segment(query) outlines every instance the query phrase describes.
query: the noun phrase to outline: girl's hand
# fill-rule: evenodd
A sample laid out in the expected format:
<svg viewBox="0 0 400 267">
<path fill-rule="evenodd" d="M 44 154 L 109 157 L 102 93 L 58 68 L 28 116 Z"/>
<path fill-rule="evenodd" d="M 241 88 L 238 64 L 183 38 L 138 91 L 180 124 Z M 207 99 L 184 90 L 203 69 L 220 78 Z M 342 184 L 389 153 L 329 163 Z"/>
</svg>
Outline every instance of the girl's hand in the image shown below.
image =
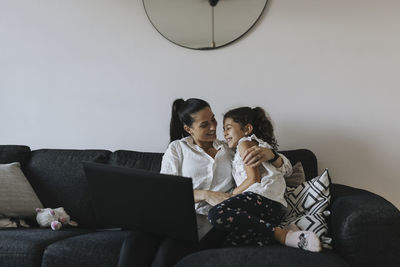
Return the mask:
<svg viewBox="0 0 400 267">
<path fill-rule="evenodd" d="M 231 197 L 233 196 L 227 193 L 211 191 L 205 191 L 207 192 L 205 201 L 211 205 L 214 206 L 218 204 Z"/>
<path fill-rule="evenodd" d="M 257 146 L 252 146 L 245 151 L 242 158 L 245 164 L 253 168 L 258 166 L 263 162 L 267 161 L 275 157 L 271 149 Z M 280 157 L 280 160 L 276 160 L 273 165 L 278 168 L 282 165 L 283 162 Z"/>
</svg>

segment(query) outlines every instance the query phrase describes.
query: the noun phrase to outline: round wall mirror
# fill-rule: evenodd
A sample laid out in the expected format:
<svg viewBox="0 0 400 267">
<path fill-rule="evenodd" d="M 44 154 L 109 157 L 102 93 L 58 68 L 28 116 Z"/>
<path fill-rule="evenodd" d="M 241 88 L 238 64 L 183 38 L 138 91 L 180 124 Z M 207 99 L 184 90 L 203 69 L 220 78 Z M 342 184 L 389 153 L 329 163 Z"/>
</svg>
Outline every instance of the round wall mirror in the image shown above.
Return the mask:
<svg viewBox="0 0 400 267">
<path fill-rule="evenodd" d="M 257 22 L 265 8 L 268 0 L 143 0 L 145 10 L 149 19 L 158 32 L 173 43 L 187 48 L 198 49 L 212 49 L 224 46 L 233 42 L 242 36 Z"/>
</svg>

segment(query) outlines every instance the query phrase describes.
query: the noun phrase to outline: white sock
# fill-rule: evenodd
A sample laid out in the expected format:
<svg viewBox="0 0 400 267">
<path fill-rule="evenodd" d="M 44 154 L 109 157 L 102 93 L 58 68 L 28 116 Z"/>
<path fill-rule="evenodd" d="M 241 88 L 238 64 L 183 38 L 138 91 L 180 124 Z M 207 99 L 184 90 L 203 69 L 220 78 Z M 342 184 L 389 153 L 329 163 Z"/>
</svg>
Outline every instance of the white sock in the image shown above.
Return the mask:
<svg viewBox="0 0 400 267">
<path fill-rule="evenodd" d="M 314 252 L 318 252 L 321 251 L 321 244 L 319 239 L 315 233 L 310 231 L 289 231 L 286 236 L 285 245 L 288 246 L 298 248 L 305 250 Z"/>
</svg>

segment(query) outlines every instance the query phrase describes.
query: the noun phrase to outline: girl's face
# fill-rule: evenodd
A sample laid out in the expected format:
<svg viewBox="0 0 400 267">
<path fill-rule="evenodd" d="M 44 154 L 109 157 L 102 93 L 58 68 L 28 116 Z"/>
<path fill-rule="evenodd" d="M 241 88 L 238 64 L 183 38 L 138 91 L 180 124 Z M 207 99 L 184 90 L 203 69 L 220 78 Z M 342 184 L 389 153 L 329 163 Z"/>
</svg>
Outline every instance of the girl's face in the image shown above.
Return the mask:
<svg viewBox="0 0 400 267">
<path fill-rule="evenodd" d="M 216 138 L 216 134 L 217 122 L 215 118 L 214 114 L 210 108 L 211 107 L 206 107 L 193 114 L 192 117 L 194 121 L 190 127 L 186 125 L 184 127 L 187 132 L 192 135 L 193 138 L 196 143 L 207 142 L 213 142 Z"/>
<path fill-rule="evenodd" d="M 224 132 L 224 137 L 228 144 L 229 148 L 235 148 L 237 145 L 239 140 L 243 137 L 247 136 L 248 134 L 247 130 L 244 126 L 243 129 L 240 124 L 236 122 L 231 118 L 227 117 L 224 121 L 224 128 L 223 126 Z"/>
</svg>

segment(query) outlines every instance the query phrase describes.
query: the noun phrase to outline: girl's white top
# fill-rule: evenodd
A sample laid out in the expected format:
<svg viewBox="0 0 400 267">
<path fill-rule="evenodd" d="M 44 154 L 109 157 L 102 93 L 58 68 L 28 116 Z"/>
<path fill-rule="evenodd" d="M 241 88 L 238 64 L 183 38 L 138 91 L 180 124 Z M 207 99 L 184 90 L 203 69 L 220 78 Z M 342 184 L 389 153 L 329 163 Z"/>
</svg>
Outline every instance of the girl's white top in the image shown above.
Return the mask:
<svg viewBox="0 0 400 267">
<path fill-rule="evenodd" d="M 232 175 L 232 169 L 231 164 L 234 153 L 227 145 L 226 143 L 218 140 L 214 141 L 213 144 L 214 148 L 218 151 L 214 159 L 201 148 L 195 144 L 192 137 L 188 136 L 179 140 L 174 141 L 170 143 L 163 157 L 161 167 L 160 173 L 188 177 L 192 178 L 193 185 L 193 189 L 217 191 L 226 193 L 231 192 L 235 184 Z M 196 212 L 199 214 L 207 215 L 212 206 L 202 200 L 201 202 L 195 203 Z"/>
<path fill-rule="evenodd" d="M 279 154 L 283 161 L 283 165 L 279 168 L 277 168 L 268 162 L 263 162 L 261 166 L 259 167 L 260 171 L 261 179 L 260 183 L 255 183 L 248 187 L 244 192 L 249 191 L 255 193 L 272 200 L 280 203 L 286 207 L 287 203 L 284 198 L 284 194 L 286 189 L 286 185 L 285 181 L 284 176 L 288 176 L 292 174 L 292 166 L 290 162 L 286 157 L 281 154 Z M 236 152 L 232 161 L 232 174 L 238 187 L 247 177 L 244 163 L 241 157 L 238 149 L 236 149 Z M 268 143 L 258 138 L 254 134 L 248 137 L 244 137 L 239 140 L 238 145 L 244 141 L 257 141 L 260 147 L 272 148 Z"/>
</svg>

